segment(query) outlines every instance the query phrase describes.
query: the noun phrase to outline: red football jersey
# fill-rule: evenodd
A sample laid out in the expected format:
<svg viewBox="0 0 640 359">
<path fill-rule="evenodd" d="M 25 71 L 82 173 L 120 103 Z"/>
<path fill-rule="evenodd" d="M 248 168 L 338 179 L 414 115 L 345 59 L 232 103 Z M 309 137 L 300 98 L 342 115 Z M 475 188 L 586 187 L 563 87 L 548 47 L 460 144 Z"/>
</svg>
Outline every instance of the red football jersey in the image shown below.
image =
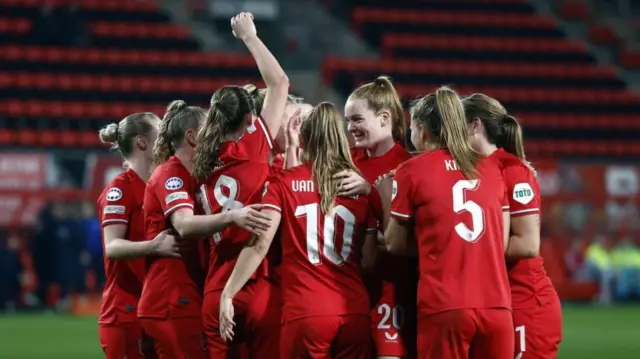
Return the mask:
<svg viewBox="0 0 640 359">
<path fill-rule="evenodd" d="M 532 169 L 523 163 L 518 157 L 499 148 L 492 156 L 501 164 L 504 179 L 507 189 L 507 195 L 509 203 L 511 216 L 514 217 L 540 213 L 541 205 L 540 189 L 539 184 Z M 527 309 L 538 305 L 538 300 L 542 297 L 553 297 L 557 295 L 552 283 L 545 270 L 542 257 L 538 256 L 534 258 L 522 259 L 508 265 L 508 273 L 511 289 L 513 309 Z M 545 298 L 540 300 L 544 302 Z"/>
<path fill-rule="evenodd" d="M 147 261 L 148 272 L 144 284 L 137 317 L 153 318 L 182 317 L 199 316 L 202 302 L 202 287 L 204 275 L 200 254 L 203 241 L 197 240 L 192 240 L 193 248 L 185 250 L 181 258 L 169 258 L 149 257 Z M 169 218 L 179 208 L 194 208 L 194 202 L 193 195 L 196 189 L 195 182 L 193 178 L 177 157 L 172 156 L 168 161 L 158 166 L 153 172 L 147 185 L 144 197 L 144 209 L 146 238 L 151 239 L 164 230 L 173 228 Z"/>
<path fill-rule="evenodd" d="M 316 184 L 313 180 L 309 163 L 282 172 L 279 176 L 271 177 L 265 188 L 262 203 L 269 208 L 279 211 L 283 217 L 280 224 L 282 255 L 283 323 L 305 317 L 332 315 L 359 314 L 369 315 L 369 298 L 363 282 L 361 266 L 362 247 L 367 230 L 375 229 L 375 221 L 369 208 L 369 198 L 365 196 L 343 197 L 336 198 L 332 215 L 322 215 L 320 208 L 320 198 Z"/>
<path fill-rule="evenodd" d="M 272 147 L 272 139 L 267 127 L 261 118 L 257 118 L 254 123 L 238 141 L 227 141 L 220 148 L 220 161 L 224 164 L 215 170 L 208 180 L 199 185 L 198 201 L 205 214 L 214 214 L 229 210 L 241 208 L 247 205 L 259 203 L 264 184 L 270 172 L 269 157 Z M 236 226 L 232 226 L 219 233 L 216 233 L 210 241 L 210 257 L 205 292 L 223 289 L 235 265 L 237 259 L 246 242 L 251 238 L 251 232 Z M 260 275 L 267 275 L 266 261 L 258 271 Z"/>
<path fill-rule="evenodd" d="M 136 320 L 137 308 L 145 275 L 145 258 L 126 260 L 112 260 L 104 256 L 106 283 L 103 291 L 99 319 L 99 323 L 108 324 L 116 322 L 130 322 Z M 133 241 L 140 241 L 145 239 L 144 222 L 142 208 L 144 192 L 146 185 L 133 169 L 128 169 L 115 177 L 100 195 L 97 201 L 97 212 L 103 228 L 112 224 L 122 224 L 127 226 L 126 239 Z"/>
<path fill-rule="evenodd" d="M 451 155 L 445 150 L 438 150 L 413 157 L 399 167 L 394 178 L 391 211 L 391 216 L 401 221 L 412 219 L 419 252 L 420 279 L 418 289 L 418 309 L 421 316 L 449 310 L 468 308 L 511 308 L 510 292 L 505 264 L 503 234 L 503 210 L 508 208 L 505 193 L 505 186 L 498 163 L 491 159 L 483 159 L 478 166 L 478 179 L 468 180 L 458 169 Z"/>
</svg>

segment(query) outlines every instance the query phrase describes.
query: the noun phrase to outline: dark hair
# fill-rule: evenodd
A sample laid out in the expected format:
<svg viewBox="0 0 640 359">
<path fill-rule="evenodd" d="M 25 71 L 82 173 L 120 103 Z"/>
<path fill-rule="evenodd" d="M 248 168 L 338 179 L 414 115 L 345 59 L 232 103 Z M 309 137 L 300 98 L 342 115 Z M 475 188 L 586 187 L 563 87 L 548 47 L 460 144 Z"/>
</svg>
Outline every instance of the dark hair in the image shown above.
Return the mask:
<svg viewBox="0 0 640 359">
<path fill-rule="evenodd" d="M 158 165 L 166 161 L 170 156 L 175 154 L 176 148 L 183 142 L 186 132 L 190 129 L 197 131 L 201 123 L 205 117 L 205 112 L 202 108 L 194 106 L 188 106 L 183 100 L 175 100 L 169 104 L 163 117 L 157 139 L 154 148 L 154 164 Z"/>
<path fill-rule="evenodd" d="M 435 93 L 429 94 L 413 102 L 411 106 L 411 114 L 413 119 L 418 122 L 426 129 L 427 129 L 436 140 L 440 148 L 446 148 L 450 153 L 463 174 L 468 178 L 472 178 L 477 175 L 476 166 L 481 157 L 477 152 L 473 150 L 467 139 L 467 133 L 464 108 L 456 92 L 446 86 L 438 89 Z"/>
<path fill-rule="evenodd" d="M 261 114 L 264 103 L 266 97 L 267 89 L 265 88 L 259 89 L 256 85 L 252 84 L 248 84 L 243 86 L 243 87 L 250 95 L 254 102 L 255 111 L 257 115 Z M 287 103 L 294 104 L 299 104 L 304 102 L 304 98 L 290 94 L 289 94 L 287 98 Z"/>
<path fill-rule="evenodd" d="M 364 84 L 353 91 L 348 99 L 361 99 L 367 101 L 368 106 L 377 114 L 384 109 L 388 109 L 391 113 L 392 130 L 392 134 L 394 141 L 405 144 L 406 124 L 405 113 L 399 96 L 389 77 L 384 76 L 380 76 L 370 83 Z"/>
<path fill-rule="evenodd" d="M 118 123 L 110 123 L 99 131 L 99 137 L 102 143 L 112 144 L 111 148 L 118 151 L 124 158 L 128 158 L 133 153 L 133 142 L 136 136 L 146 136 L 153 128 L 150 121 L 159 120 L 157 116 L 150 112 L 142 112 L 129 115 L 123 119 Z"/>
<path fill-rule="evenodd" d="M 195 162 L 193 175 L 198 179 L 205 179 L 213 172 L 214 168 L 222 164 L 219 159 L 219 148 L 227 139 L 228 135 L 234 133 L 240 129 L 245 119 L 247 114 L 255 114 L 255 109 L 254 102 L 247 90 L 238 86 L 225 86 L 214 93 L 211 98 L 211 105 L 208 111 L 205 123 L 198 135 L 194 161 Z"/>
<path fill-rule="evenodd" d="M 466 115 L 466 122 L 470 123 L 477 119 L 481 121 L 485 129 L 488 141 L 493 144 L 504 149 L 506 151 L 515 155 L 525 162 L 526 158 L 524 149 L 522 129 L 517 119 L 509 114 L 499 101 L 484 94 L 477 93 L 464 98 L 462 101 Z"/>
</svg>

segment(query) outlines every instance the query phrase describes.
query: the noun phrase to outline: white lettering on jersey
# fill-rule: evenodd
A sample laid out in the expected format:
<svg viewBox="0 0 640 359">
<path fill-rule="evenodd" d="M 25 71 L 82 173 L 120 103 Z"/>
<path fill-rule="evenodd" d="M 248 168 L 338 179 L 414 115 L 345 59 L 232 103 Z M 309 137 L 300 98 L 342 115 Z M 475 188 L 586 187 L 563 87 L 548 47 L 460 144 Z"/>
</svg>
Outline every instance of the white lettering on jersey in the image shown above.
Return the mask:
<svg viewBox="0 0 640 359">
<path fill-rule="evenodd" d="M 167 205 L 168 204 L 174 201 L 181 199 L 188 199 L 188 195 L 187 192 L 181 191 L 183 192 L 175 192 L 170 194 L 165 197 L 165 201 Z"/>
<path fill-rule="evenodd" d="M 445 167 L 447 171 L 458 171 L 459 169 L 457 165 L 454 160 L 445 160 Z"/>
<path fill-rule="evenodd" d="M 107 192 L 106 197 L 107 201 L 116 201 L 122 198 L 123 193 L 122 192 L 119 188 L 115 187 L 113 188 L 112 188 Z"/>
<path fill-rule="evenodd" d="M 104 214 L 124 214 L 125 212 L 125 206 L 108 205 L 110 206 L 104 206 Z"/>
<path fill-rule="evenodd" d="M 293 180 L 292 183 L 292 190 L 295 192 L 314 192 L 314 185 L 313 181 L 309 180 Z"/>
<path fill-rule="evenodd" d="M 525 182 L 526 183 L 519 183 L 514 186 L 512 196 L 514 200 L 520 203 L 525 205 L 529 203 L 533 200 L 534 196 L 534 192 L 530 184 Z"/>
<path fill-rule="evenodd" d="M 165 188 L 168 190 L 172 191 L 177 190 L 183 187 L 183 181 L 178 177 L 172 177 L 168 179 L 167 179 L 165 183 Z"/>
<path fill-rule="evenodd" d="M 393 201 L 396 197 L 398 192 L 398 185 L 396 180 L 394 179 L 392 183 L 392 196 L 391 200 Z"/>
</svg>

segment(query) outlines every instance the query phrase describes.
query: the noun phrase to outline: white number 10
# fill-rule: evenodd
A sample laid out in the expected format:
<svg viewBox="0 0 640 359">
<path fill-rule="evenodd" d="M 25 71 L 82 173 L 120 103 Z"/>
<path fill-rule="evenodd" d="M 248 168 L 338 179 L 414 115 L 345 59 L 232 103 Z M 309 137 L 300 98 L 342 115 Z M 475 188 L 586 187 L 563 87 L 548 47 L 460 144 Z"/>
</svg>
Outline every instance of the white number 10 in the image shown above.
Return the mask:
<svg viewBox="0 0 640 359">
<path fill-rule="evenodd" d="M 323 238 L 324 236 L 323 254 L 329 261 L 337 265 L 342 265 L 347 261 L 351 252 L 352 239 L 356 221 L 355 216 L 345 207 L 340 205 L 333 208 L 332 213 L 325 215 L 324 219 Z M 319 205 L 315 203 L 296 207 L 295 217 L 306 216 L 306 239 L 308 259 L 313 265 L 321 263 L 318 234 L 318 219 Z M 342 249 L 339 254 L 336 252 L 335 243 L 335 223 L 338 216 L 344 221 L 343 240 Z"/>
<path fill-rule="evenodd" d="M 480 181 L 476 179 L 474 180 L 460 180 L 452 187 L 453 203 L 453 211 L 458 214 L 465 212 L 469 212 L 472 218 L 472 230 L 465 224 L 461 222 L 455 226 L 456 233 L 465 241 L 471 243 L 475 242 L 484 232 L 485 226 L 484 211 L 478 204 L 470 200 L 466 201 L 465 191 L 472 191 L 477 189 Z"/>
</svg>

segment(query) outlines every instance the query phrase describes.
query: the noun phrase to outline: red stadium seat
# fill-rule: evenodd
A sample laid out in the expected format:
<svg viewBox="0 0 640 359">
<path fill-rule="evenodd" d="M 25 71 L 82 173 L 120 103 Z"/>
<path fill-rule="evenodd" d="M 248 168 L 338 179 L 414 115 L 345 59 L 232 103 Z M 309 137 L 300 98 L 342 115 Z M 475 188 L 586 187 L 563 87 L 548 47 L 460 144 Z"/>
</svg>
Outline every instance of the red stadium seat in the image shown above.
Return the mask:
<svg viewBox="0 0 640 359">
<path fill-rule="evenodd" d="M 404 24 L 412 24 L 449 25 L 476 26 L 510 28 L 532 28 L 553 29 L 557 28 L 557 24 L 556 20 L 550 17 L 542 17 L 525 14 L 510 14 L 509 16 L 499 13 L 473 13 L 461 11 L 427 11 L 401 10 L 382 8 L 365 7 L 355 9 L 352 15 L 354 27 L 358 30 L 366 23 L 391 24 L 401 23 Z"/>
<path fill-rule="evenodd" d="M 640 156 L 640 144 L 635 141 L 598 141 L 588 140 L 566 141 L 538 140 L 529 140 L 525 142 L 526 151 L 531 154 L 543 157 L 547 156 L 566 155 L 589 156 Z"/>
<path fill-rule="evenodd" d="M 262 81 L 255 79 L 231 78 L 162 77 L 142 76 L 127 76 L 123 75 L 117 76 L 90 74 L 57 74 L 53 75 L 49 73 L 18 73 L 12 72 L 6 73 L 0 72 L 0 89 L 55 89 L 65 91 L 73 90 L 80 91 L 125 92 L 164 93 L 202 93 L 210 95 L 218 88 L 231 84 L 242 85 L 248 83 L 252 83 L 263 87 Z"/>
<path fill-rule="evenodd" d="M 116 37 L 157 38 L 164 38 L 185 39 L 190 37 L 190 32 L 188 29 L 171 24 L 164 24 L 166 23 L 157 24 L 110 22 L 93 22 L 91 25 L 91 31 L 93 35 L 103 37 Z"/>
<path fill-rule="evenodd" d="M 127 104 L 103 102 L 78 102 L 56 101 L 21 100 L 19 99 L 0 99 L 0 114 L 10 116 L 18 117 L 22 116 L 31 117 L 55 117 L 94 118 L 116 118 L 123 117 L 132 113 L 146 111 L 153 112 L 160 116 L 163 114 L 166 104 Z"/>
<path fill-rule="evenodd" d="M 140 1 L 118 0 L 111 0 L 107 1 L 99 0 L 81 0 L 83 1 L 73 2 L 76 3 L 84 9 L 107 12 L 111 11 L 128 12 L 138 13 L 149 12 L 157 12 L 158 6 L 155 1 Z M 41 6 L 50 1 L 48 0 L 0 0 L 0 4 L 6 6 L 26 8 L 35 8 Z M 54 3 L 62 4 L 70 2 L 67 0 L 54 0 Z"/>
<path fill-rule="evenodd" d="M 400 48 L 450 49 L 461 50 L 486 50 L 519 52 L 564 52 L 585 53 L 586 47 L 582 42 L 553 38 L 549 39 L 543 38 L 530 38 L 494 37 L 471 35 L 453 35 L 441 34 L 432 36 L 416 34 L 397 34 L 391 33 L 383 35 L 382 40 L 383 51 L 387 54 L 391 54 L 393 49 Z"/>
<path fill-rule="evenodd" d="M 612 26 L 604 24 L 592 23 L 589 27 L 589 40 L 595 44 L 602 45 L 616 45 L 621 41 L 616 31 Z"/>
<path fill-rule="evenodd" d="M 29 32 L 32 28 L 32 24 L 29 19 L 11 18 L 6 18 L 2 17 L 4 18 L 0 18 L 0 34 L 25 34 Z"/>
<path fill-rule="evenodd" d="M 592 18 L 591 9 L 581 0 L 563 0 L 559 5 L 559 11 L 562 16 L 567 19 L 573 21 L 587 21 Z"/>
<path fill-rule="evenodd" d="M 415 74 L 416 76 L 434 74 L 490 76 L 511 77 L 577 78 L 585 77 L 609 79 L 617 77 L 613 68 L 588 64 L 553 64 L 500 62 L 456 61 L 425 60 L 421 61 L 396 59 L 384 59 L 380 60 L 366 58 L 362 59 L 326 57 L 323 68 L 325 80 L 330 83 L 334 81 L 335 71 L 369 71 L 374 73 L 397 74 Z"/>
<path fill-rule="evenodd" d="M 0 45 L 0 52 L 5 60 L 33 62 L 56 63 L 103 64 L 120 64 L 150 66 L 164 65 L 185 67 L 194 66 L 217 68 L 223 67 L 236 68 L 255 68 L 255 62 L 249 54 L 223 53 L 211 53 L 180 51 L 146 51 L 122 49 L 84 49 L 9 45 Z"/>
</svg>

